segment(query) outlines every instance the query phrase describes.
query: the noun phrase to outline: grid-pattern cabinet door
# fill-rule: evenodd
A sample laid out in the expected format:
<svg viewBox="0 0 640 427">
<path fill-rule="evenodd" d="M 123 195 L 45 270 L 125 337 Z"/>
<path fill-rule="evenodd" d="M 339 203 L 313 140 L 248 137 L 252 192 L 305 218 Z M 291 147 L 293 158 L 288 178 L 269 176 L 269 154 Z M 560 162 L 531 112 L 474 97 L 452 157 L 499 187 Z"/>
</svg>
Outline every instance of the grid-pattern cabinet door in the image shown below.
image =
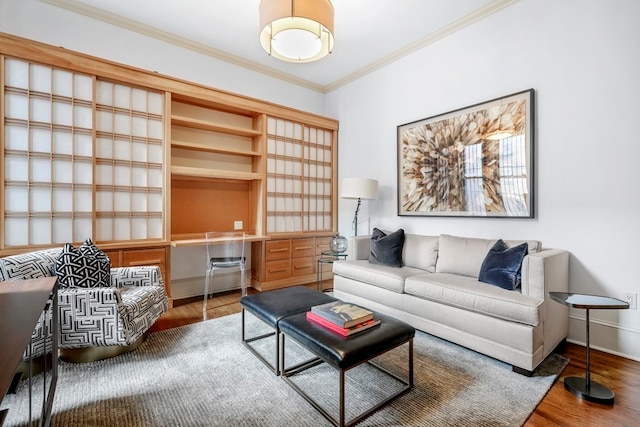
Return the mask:
<svg viewBox="0 0 640 427">
<path fill-rule="evenodd" d="M 292 232 L 314 232 L 331 231 L 333 227 L 332 199 L 336 196 L 332 193 L 334 172 L 333 156 L 334 144 L 333 131 L 309 126 L 304 124 L 273 117 L 269 117 L 267 123 L 267 196 L 266 227 L 267 233 Z"/>
<path fill-rule="evenodd" d="M 0 147 L 2 207 L 0 249 L 79 242 L 89 237 L 102 242 L 156 239 L 163 239 L 163 113 L 164 103 L 162 94 L 114 83 L 100 81 L 92 76 L 3 56 L 2 91 L 2 143 Z"/>
<path fill-rule="evenodd" d="M 92 102 L 93 94 L 93 77 L 11 58 L 3 58 L 3 87 L 4 107 L 2 113 L 3 144 L 0 156 L 2 160 L 3 206 L 2 241 L 0 247 L 21 247 L 78 241 L 91 236 L 93 205 L 92 189 L 93 181 L 93 142 L 92 138 L 93 116 Z"/>
<path fill-rule="evenodd" d="M 158 239 L 163 238 L 163 106 L 164 102 L 162 94 L 110 82 L 96 81 L 96 238 L 100 241 L 116 241 Z"/>
</svg>

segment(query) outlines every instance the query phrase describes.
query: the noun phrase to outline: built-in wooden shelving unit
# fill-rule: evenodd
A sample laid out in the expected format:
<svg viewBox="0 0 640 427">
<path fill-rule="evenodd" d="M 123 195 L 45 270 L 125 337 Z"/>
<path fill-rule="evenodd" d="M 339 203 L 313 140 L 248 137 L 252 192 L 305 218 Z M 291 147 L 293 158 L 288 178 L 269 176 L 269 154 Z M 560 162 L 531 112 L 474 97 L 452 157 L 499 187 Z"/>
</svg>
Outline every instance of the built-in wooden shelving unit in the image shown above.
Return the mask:
<svg viewBox="0 0 640 427">
<path fill-rule="evenodd" d="M 148 262 L 160 263 L 168 286 L 172 248 L 204 244 L 202 237 L 206 231 L 232 231 L 241 222 L 241 229 L 251 236 L 253 283 L 265 289 L 309 282 L 315 278 L 315 259 L 319 245 L 325 247 L 327 238 L 337 231 L 336 152 L 338 124 L 336 120 L 200 85 L 14 36 L 0 33 L 0 163 L 4 169 L 0 176 L 0 256 L 92 238 L 109 251 L 118 265 L 144 265 Z M 280 264 L 288 262 L 290 274 L 270 281 L 265 269 L 266 241 L 285 240 L 293 247 L 315 245 L 306 255 L 277 260 Z"/>
</svg>

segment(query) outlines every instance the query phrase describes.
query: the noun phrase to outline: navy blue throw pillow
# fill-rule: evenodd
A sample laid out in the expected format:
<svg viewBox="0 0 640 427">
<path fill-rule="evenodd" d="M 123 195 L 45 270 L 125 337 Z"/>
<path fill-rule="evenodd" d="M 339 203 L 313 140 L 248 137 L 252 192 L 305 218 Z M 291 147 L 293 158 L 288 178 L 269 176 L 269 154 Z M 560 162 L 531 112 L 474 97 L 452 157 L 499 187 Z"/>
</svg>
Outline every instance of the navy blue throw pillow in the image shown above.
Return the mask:
<svg viewBox="0 0 640 427">
<path fill-rule="evenodd" d="M 528 246 L 526 242 L 514 247 L 509 248 L 504 241 L 499 239 L 489 251 L 482 264 L 478 280 L 482 282 L 494 285 L 509 290 L 515 290 L 520 285 L 521 273 L 521 268 L 524 257 L 528 254 Z"/>
<path fill-rule="evenodd" d="M 382 231 L 376 228 L 374 228 L 371 238 L 371 250 L 369 260 L 370 263 L 385 265 L 395 267 L 403 267 L 402 257 L 403 247 L 405 238 L 403 229 L 400 229 L 388 235 Z"/>
</svg>

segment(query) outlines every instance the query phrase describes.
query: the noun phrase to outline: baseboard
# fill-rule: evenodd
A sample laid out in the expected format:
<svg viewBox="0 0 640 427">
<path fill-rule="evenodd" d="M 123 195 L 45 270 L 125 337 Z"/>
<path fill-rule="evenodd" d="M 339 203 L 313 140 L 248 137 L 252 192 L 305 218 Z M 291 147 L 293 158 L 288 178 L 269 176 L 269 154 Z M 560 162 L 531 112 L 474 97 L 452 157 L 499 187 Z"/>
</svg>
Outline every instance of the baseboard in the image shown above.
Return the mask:
<svg viewBox="0 0 640 427">
<path fill-rule="evenodd" d="M 175 300 L 204 295 L 205 276 L 203 276 L 174 279 L 171 280 L 171 288 L 172 298 Z M 213 293 L 223 292 L 231 290 L 240 289 L 238 272 L 217 273 L 210 292 Z M 251 270 L 246 270 L 248 281 L 251 276 Z"/>
<path fill-rule="evenodd" d="M 632 360 L 640 362 L 640 329 L 628 327 L 611 322 L 595 319 L 591 316 L 590 321 L 590 348 Z M 569 314 L 569 335 L 566 340 L 571 343 L 586 346 L 586 317 L 575 314 Z"/>
</svg>

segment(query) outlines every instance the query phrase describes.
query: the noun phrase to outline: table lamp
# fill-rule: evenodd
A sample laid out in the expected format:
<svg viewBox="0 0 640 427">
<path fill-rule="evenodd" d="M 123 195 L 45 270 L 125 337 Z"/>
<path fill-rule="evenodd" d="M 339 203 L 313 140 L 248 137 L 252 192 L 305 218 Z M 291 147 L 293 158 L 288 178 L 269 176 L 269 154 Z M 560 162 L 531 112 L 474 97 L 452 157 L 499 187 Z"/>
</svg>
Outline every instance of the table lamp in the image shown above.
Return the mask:
<svg viewBox="0 0 640 427">
<path fill-rule="evenodd" d="M 378 181 L 373 179 L 357 178 L 344 178 L 341 183 L 340 197 L 347 199 L 358 199 L 352 226 L 357 237 L 358 215 L 362 199 L 377 199 L 378 187 Z"/>
</svg>

